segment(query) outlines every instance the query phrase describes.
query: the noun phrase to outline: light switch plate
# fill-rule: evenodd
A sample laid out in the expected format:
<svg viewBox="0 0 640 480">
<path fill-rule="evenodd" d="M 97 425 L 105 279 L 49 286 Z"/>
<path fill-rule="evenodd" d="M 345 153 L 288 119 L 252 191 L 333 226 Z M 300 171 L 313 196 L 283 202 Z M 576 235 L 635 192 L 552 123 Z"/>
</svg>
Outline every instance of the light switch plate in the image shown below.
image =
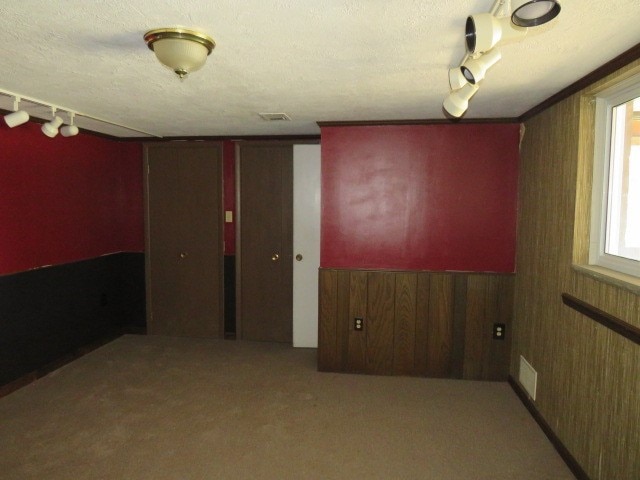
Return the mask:
<svg viewBox="0 0 640 480">
<path fill-rule="evenodd" d="M 229 210 L 226 210 L 225 213 L 225 223 L 232 223 L 233 221 L 233 212 Z"/>
</svg>

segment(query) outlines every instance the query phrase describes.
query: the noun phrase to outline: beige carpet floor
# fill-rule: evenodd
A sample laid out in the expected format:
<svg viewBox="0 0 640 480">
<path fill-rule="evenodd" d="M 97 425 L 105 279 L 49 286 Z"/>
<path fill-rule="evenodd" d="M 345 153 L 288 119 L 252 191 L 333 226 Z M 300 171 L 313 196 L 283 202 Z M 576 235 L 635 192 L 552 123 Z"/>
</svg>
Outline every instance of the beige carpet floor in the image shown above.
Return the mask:
<svg viewBox="0 0 640 480">
<path fill-rule="evenodd" d="M 385 479 L 504 479 L 533 480 L 574 478 L 507 383 L 501 383 L 317 373 L 315 349 L 295 349 L 281 345 L 211 340 L 126 335 L 0 400 L 0 478 L 5 479 Z"/>
</svg>

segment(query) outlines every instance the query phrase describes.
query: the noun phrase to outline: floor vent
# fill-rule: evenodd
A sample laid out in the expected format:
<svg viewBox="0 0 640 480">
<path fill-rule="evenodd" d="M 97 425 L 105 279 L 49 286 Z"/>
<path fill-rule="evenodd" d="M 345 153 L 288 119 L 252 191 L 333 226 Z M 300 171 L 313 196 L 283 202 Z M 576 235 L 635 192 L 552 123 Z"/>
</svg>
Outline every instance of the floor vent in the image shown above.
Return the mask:
<svg viewBox="0 0 640 480">
<path fill-rule="evenodd" d="M 527 361 L 523 356 L 520 356 L 519 382 L 533 400 L 535 401 L 536 397 L 537 381 L 537 373 L 535 370 Z"/>
</svg>

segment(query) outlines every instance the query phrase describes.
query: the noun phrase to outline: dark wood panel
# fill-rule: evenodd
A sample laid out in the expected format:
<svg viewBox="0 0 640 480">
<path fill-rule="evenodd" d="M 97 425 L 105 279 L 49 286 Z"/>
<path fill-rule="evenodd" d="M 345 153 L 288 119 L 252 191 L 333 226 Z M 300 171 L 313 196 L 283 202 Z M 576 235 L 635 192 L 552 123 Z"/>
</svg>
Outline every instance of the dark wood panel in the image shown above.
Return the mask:
<svg viewBox="0 0 640 480">
<path fill-rule="evenodd" d="M 354 271 L 350 273 L 350 282 L 349 286 L 350 302 L 350 306 L 347 321 L 347 327 L 349 332 L 348 341 L 348 353 L 346 370 L 352 372 L 362 372 L 366 371 L 366 339 L 368 324 L 365 322 L 363 330 L 357 332 L 354 328 L 354 319 L 357 317 L 367 320 L 367 273 Z"/>
<path fill-rule="evenodd" d="M 337 338 L 336 334 L 338 314 L 337 309 L 338 296 L 337 285 L 338 272 L 334 270 L 321 270 L 319 272 L 319 310 L 318 339 L 318 368 L 322 371 L 334 371 L 339 370 Z"/>
<path fill-rule="evenodd" d="M 416 304 L 416 324 L 415 339 L 414 370 L 417 375 L 427 375 L 428 340 L 429 310 L 430 273 L 417 273 Z"/>
<path fill-rule="evenodd" d="M 329 270 L 321 269 L 321 272 L 332 272 L 331 289 L 327 289 L 321 273 L 320 304 L 320 368 L 347 372 L 497 380 L 506 380 L 509 367 L 512 305 L 514 280 L 512 275 L 456 273 L 404 272 Z M 493 326 L 495 322 L 506 324 L 506 340 L 493 340 Z M 355 331 L 354 320 L 357 316 L 364 319 L 363 331 Z"/>
<path fill-rule="evenodd" d="M 144 255 L 140 253 L 118 253 L 82 261 L 36 269 L 9 275 L 0 276 L 0 385 L 6 384 L 32 372 L 46 370 L 48 365 L 86 345 L 131 327 L 144 331 Z"/>
<path fill-rule="evenodd" d="M 411 375 L 415 374 L 415 351 L 416 317 L 417 274 L 411 273 L 398 273 L 396 276 L 394 337 L 393 373 L 397 375 Z"/>
<path fill-rule="evenodd" d="M 454 378 L 463 378 L 464 374 L 464 363 L 466 318 L 467 302 L 468 275 L 459 274 L 455 276 L 454 285 L 454 302 L 453 335 L 452 358 L 451 376 Z"/>
<path fill-rule="evenodd" d="M 484 351 L 486 346 L 486 337 L 491 338 L 492 332 L 491 327 L 485 328 L 485 320 L 486 316 L 495 313 L 488 303 L 488 294 L 493 282 L 490 276 L 473 275 L 468 277 L 467 286 L 467 294 L 465 340 L 465 348 L 464 353 L 465 357 L 463 373 L 463 378 L 468 379 L 482 378 L 483 372 Z"/>
<path fill-rule="evenodd" d="M 427 376 L 447 378 L 451 376 L 452 359 L 453 311 L 454 277 L 450 274 L 432 274 L 430 282 L 428 335 L 427 344 Z"/>
<path fill-rule="evenodd" d="M 350 307 L 350 274 L 348 271 L 338 270 L 337 289 L 337 320 L 336 331 L 338 363 L 341 370 L 345 370 L 348 358 L 349 336 L 349 324 L 348 320 Z"/>
<path fill-rule="evenodd" d="M 497 304 L 496 313 L 496 322 L 501 323 L 505 325 L 505 335 L 503 340 L 496 340 L 491 337 L 489 352 L 485 355 L 483 380 L 503 381 L 508 378 L 509 372 L 509 362 L 511 353 L 512 337 L 512 320 L 514 304 L 514 276 L 497 276 L 497 281 L 496 300 Z"/>
<path fill-rule="evenodd" d="M 395 274 L 384 272 L 368 273 L 368 290 L 367 309 L 368 315 L 365 321 L 366 337 L 366 372 L 376 374 L 391 374 L 393 370 L 393 343 L 395 307 Z"/>
</svg>

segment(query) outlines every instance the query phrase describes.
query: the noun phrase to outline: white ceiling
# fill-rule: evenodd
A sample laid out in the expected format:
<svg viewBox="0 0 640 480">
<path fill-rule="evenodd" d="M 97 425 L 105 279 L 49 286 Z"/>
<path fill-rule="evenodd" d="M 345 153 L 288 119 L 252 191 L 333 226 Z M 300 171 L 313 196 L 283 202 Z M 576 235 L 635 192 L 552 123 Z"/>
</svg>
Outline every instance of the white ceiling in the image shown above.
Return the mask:
<svg viewBox="0 0 640 480">
<path fill-rule="evenodd" d="M 449 92 L 447 69 L 457 65 L 464 54 L 464 26 L 467 15 L 489 11 L 494 0 L 98 0 L 3 0 L 0 6 L 0 88 L 160 136 L 215 136 L 319 134 L 318 121 L 442 119 L 442 100 Z M 473 100 L 465 118 L 517 117 L 550 96 L 640 42 L 640 2 L 636 0 L 561 0 L 562 12 L 553 22 L 530 30 L 523 40 L 501 46 L 502 60 L 490 70 Z M 181 82 L 156 60 L 141 38 L 147 30 L 178 25 L 205 30 L 218 43 L 203 69 Z M 139 136 L 143 134 L 79 117 L 79 126 L 118 136 Z M 291 122 L 264 122 L 258 112 L 287 112 Z M 46 108 L 26 105 L 31 114 L 47 116 Z M 11 110 L 12 99 L 0 96 L 0 108 Z"/>
</svg>

